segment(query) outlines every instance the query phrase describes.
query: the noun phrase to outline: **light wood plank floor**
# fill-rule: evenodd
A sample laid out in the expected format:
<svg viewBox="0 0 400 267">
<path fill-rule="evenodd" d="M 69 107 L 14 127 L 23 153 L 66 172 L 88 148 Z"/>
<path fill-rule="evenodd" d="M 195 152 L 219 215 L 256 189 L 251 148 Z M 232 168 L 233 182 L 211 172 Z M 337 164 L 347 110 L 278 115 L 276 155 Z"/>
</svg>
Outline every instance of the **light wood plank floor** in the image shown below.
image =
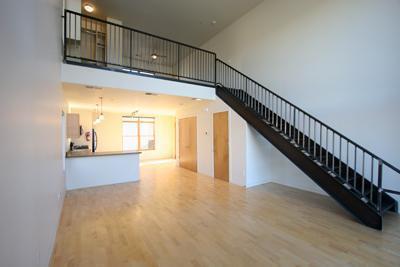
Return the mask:
<svg viewBox="0 0 400 267">
<path fill-rule="evenodd" d="M 400 266 L 400 216 L 390 213 L 385 219 L 384 232 L 379 232 L 361 225 L 331 199 L 327 197 L 274 184 L 268 184 L 246 189 L 179 168 L 169 164 L 142 166 L 141 182 L 101 187 L 67 192 L 52 262 L 54 266 L 214 266 Z"/>
</svg>

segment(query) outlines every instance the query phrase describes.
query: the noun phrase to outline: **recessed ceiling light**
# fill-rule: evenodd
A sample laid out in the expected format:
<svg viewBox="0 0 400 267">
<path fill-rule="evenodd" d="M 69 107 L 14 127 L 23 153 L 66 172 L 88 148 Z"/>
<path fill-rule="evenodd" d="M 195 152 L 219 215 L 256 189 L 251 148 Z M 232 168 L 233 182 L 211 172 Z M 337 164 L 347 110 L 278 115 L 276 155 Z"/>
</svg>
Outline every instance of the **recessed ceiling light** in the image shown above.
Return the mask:
<svg viewBox="0 0 400 267">
<path fill-rule="evenodd" d="M 87 12 L 92 13 L 94 10 L 94 6 L 93 5 L 89 3 L 85 3 L 84 6 L 84 8 Z"/>
<path fill-rule="evenodd" d="M 153 53 L 151 56 L 152 59 L 155 60 L 158 58 L 157 54 Z"/>
<path fill-rule="evenodd" d="M 215 20 L 214 20 L 210 23 L 213 25 L 214 25 L 218 22 Z"/>
</svg>

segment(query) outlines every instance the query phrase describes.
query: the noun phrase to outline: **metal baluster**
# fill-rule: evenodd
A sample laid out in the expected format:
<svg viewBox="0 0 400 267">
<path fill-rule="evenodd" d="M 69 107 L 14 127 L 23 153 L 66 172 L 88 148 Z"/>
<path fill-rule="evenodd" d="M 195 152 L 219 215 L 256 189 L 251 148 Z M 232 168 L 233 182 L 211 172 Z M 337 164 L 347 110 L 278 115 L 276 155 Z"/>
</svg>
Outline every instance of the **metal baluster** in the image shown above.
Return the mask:
<svg viewBox="0 0 400 267">
<path fill-rule="evenodd" d="M 322 164 L 322 125 L 320 122 L 320 161 Z"/>
<path fill-rule="evenodd" d="M 289 130 L 289 138 L 293 137 L 292 136 L 292 129 L 291 125 L 292 117 L 292 109 L 290 103 L 289 105 L 289 126 L 288 124 Z"/>
<path fill-rule="evenodd" d="M 371 174 L 370 189 L 370 200 L 372 203 L 373 199 L 373 190 L 374 182 L 373 184 L 374 178 L 374 159 L 372 155 L 371 156 Z"/>
<path fill-rule="evenodd" d="M 264 113 L 265 115 L 264 117 L 267 121 L 268 113 L 268 101 L 267 103 L 268 99 L 268 91 L 264 90 L 264 99 L 265 107 L 264 105 L 265 109 L 265 113 Z"/>
<path fill-rule="evenodd" d="M 364 178 L 365 174 L 365 151 L 363 151 L 362 164 L 362 187 L 361 192 L 364 197 L 364 189 L 365 183 L 364 179 L 366 178 Z"/>
<path fill-rule="evenodd" d="M 313 155 L 316 160 L 316 123 L 317 123 L 315 119 L 314 120 L 314 133 L 313 148 Z"/>
<path fill-rule="evenodd" d="M 130 70 L 132 70 L 132 32 L 130 29 L 129 33 L 130 43 L 129 41 L 130 51 L 129 53 L 130 57 L 129 55 L 130 65 Z"/>
<path fill-rule="evenodd" d="M 287 104 L 285 101 L 285 121 L 284 132 L 286 136 L 287 134 Z"/>
<path fill-rule="evenodd" d="M 279 100 L 277 94 L 275 97 L 275 126 L 278 130 L 279 129 L 279 125 L 278 127 L 279 121 L 278 117 L 279 109 L 279 105 L 278 107 Z"/>
<path fill-rule="evenodd" d="M 281 110 L 280 117 L 280 130 L 283 131 L 283 125 L 282 121 L 283 117 L 283 105 L 282 107 L 283 101 L 281 97 L 280 112 Z"/>
<path fill-rule="evenodd" d="M 69 25 L 68 34 L 68 40 L 71 39 L 71 13 L 68 13 L 69 17 L 69 22 L 68 20 Z M 68 50 L 70 50 L 70 46 L 68 45 Z M 66 41 L 65 39 L 66 43 L 67 44 L 68 44 L 67 39 Z"/>
<path fill-rule="evenodd" d="M 75 40 L 74 39 L 75 50 L 77 47 L 77 24 L 76 26 L 77 22 L 76 24 L 77 19 L 77 15 L 75 13 L 74 16 L 74 29 L 75 29 L 74 34 Z M 76 53 L 76 50 L 75 51 Z"/>
<path fill-rule="evenodd" d="M 296 122 L 296 109 L 297 108 L 293 107 L 293 114 L 294 112 L 293 117 L 293 139 L 295 143 L 296 141 L 296 126 L 295 128 Z"/>
<path fill-rule="evenodd" d="M 343 137 L 339 136 L 339 173 L 338 173 L 341 178 L 342 178 L 341 168 L 342 162 L 342 138 Z"/>
<path fill-rule="evenodd" d="M 268 117 L 267 119 L 269 124 L 271 125 L 272 123 L 272 118 L 271 111 L 272 107 L 271 102 L 271 94 L 272 93 L 268 92 L 268 97 L 267 101 L 268 105 L 268 111 L 267 115 Z"/>
<path fill-rule="evenodd" d="M 310 153 L 310 143 L 311 137 L 310 139 L 311 135 L 311 118 L 312 117 L 308 116 L 308 153 Z M 303 140 L 304 138 L 304 133 L 303 135 Z"/>
<path fill-rule="evenodd" d="M 357 147 L 358 146 L 354 145 L 355 149 L 354 160 L 354 169 L 353 176 L 354 180 L 353 182 L 354 188 L 356 188 L 356 184 L 357 172 Z"/>
<path fill-rule="evenodd" d="M 273 93 L 272 98 L 272 114 L 273 122 L 273 126 L 276 127 L 276 97 Z"/>
<path fill-rule="evenodd" d="M 302 138 L 303 136 L 302 141 L 302 146 L 304 150 L 305 147 L 305 116 L 306 116 L 304 112 L 303 115 L 303 131 Z"/>
<path fill-rule="evenodd" d="M 300 111 L 297 112 L 298 116 L 297 123 L 298 128 L 297 133 L 297 144 L 300 145 Z"/>
<path fill-rule="evenodd" d="M 329 131 L 327 127 L 326 129 L 326 154 L 325 152 L 326 156 L 325 163 L 327 168 L 329 168 L 329 157 L 327 156 L 329 156 L 328 152 L 329 154 L 328 150 L 329 142 Z"/>
<path fill-rule="evenodd" d="M 335 132 L 332 131 L 332 167 L 331 169 L 333 173 L 334 171 L 335 155 Z"/>
<path fill-rule="evenodd" d="M 349 180 L 349 141 L 347 140 L 346 139 L 347 143 L 347 150 L 346 154 L 347 152 L 346 161 L 346 181 L 348 184 Z"/>
<path fill-rule="evenodd" d="M 382 215 L 382 195 L 383 191 L 382 184 L 383 166 L 382 160 L 379 159 L 378 166 L 378 210 Z"/>
</svg>

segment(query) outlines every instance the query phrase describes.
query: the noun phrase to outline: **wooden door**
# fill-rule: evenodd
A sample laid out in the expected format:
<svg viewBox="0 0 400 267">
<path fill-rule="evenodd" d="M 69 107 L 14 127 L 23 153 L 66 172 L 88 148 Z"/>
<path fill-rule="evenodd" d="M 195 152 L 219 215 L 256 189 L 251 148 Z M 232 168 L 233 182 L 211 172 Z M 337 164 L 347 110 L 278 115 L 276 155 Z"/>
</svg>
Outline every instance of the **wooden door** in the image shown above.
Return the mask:
<svg viewBox="0 0 400 267">
<path fill-rule="evenodd" d="M 179 120 L 179 163 L 181 167 L 197 172 L 197 122 L 196 117 L 192 117 Z"/>
<path fill-rule="evenodd" d="M 222 180 L 229 181 L 229 135 L 228 116 L 228 112 L 222 112 L 218 113 L 213 113 L 213 134 L 214 156 L 214 177 Z"/>
</svg>

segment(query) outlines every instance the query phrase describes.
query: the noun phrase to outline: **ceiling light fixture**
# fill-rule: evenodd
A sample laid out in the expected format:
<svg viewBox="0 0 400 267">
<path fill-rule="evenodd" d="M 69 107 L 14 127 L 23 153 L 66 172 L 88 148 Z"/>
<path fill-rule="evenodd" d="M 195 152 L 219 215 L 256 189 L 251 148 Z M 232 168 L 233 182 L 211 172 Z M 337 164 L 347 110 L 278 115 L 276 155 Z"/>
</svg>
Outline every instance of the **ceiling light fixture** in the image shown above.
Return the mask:
<svg viewBox="0 0 400 267">
<path fill-rule="evenodd" d="M 158 55 L 154 53 L 151 55 L 151 57 L 154 61 L 155 60 L 158 58 Z"/>
<path fill-rule="evenodd" d="M 85 3 L 84 6 L 84 8 L 87 12 L 92 13 L 94 10 L 94 6 L 93 5 L 89 3 Z"/>
</svg>

